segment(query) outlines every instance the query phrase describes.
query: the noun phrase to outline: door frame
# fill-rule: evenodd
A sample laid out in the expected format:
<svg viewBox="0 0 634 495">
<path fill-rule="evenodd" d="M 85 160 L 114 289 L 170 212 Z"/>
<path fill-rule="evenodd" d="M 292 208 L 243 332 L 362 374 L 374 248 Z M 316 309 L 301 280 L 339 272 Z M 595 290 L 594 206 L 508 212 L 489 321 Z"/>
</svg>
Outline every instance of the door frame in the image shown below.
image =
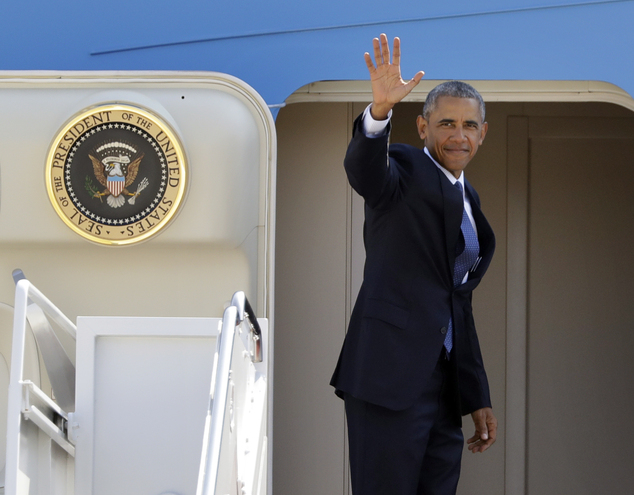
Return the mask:
<svg viewBox="0 0 634 495">
<path fill-rule="evenodd" d="M 505 463 L 505 493 L 521 495 L 526 495 L 527 413 L 527 300 L 528 274 L 527 268 L 528 252 L 528 184 L 529 162 L 528 157 L 529 133 L 528 116 L 511 116 L 507 122 L 507 139 L 508 193 L 516 200 L 508 204 L 507 252 L 514 254 L 507 258 L 506 358 Z M 625 91 L 610 83 L 598 81 L 482 81 L 464 81 L 473 85 L 481 94 L 485 102 L 512 102 L 533 103 L 537 102 L 612 103 L 634 112 L 634 99 Z M 282 106 L 299 103 L 333 102 L 368 103 L 372 100 L 370 81 L 317 81 L 301 87 L 288 97 Z M 424 102 L 428 93 L 443 80 L 423 80 L 402 102 Z M 359 283 L 358 274 L 352 273 L 352 250 L 359 250 L 349 238 L 348 269 L 350 283 L 348 300 L 352 302 L 352 294 Z M 362 212 L 349 196 L 349 224 L 358 223 Z"/>
</svg>

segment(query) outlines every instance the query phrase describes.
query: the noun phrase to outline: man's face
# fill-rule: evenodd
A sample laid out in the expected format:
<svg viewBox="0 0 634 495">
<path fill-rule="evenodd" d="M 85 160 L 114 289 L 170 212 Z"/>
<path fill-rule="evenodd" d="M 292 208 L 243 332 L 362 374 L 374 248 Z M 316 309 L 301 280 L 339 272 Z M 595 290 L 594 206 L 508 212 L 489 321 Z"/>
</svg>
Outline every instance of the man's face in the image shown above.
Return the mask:
<svg viewBox="0 0 634 495">
<path fill-rule="evenodd" d="M 431 113 L 427 122 L 421 115 L 417 119 L 417 125 L 420 136 L 434 159 L 457 178 L 475 155 L 485 136 L 489 125 L 481 119 L 478 102 L 474 99 L 443 96 L 438 98 L 436 107 Z"/>
</svg>

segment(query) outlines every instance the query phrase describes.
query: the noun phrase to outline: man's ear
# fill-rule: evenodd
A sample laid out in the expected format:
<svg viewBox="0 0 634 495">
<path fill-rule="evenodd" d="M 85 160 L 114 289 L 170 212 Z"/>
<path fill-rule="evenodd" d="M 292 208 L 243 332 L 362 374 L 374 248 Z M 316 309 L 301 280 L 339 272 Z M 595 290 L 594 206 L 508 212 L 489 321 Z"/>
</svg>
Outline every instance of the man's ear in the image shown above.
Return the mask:
<svg viewBox="0 0 634 495">
<path fill-rule="evenodd" d="M 418 132 L 420 139 L 424 141 L 426 137 L 427 131 L 427 127 L 428 123 L 427 122 L 423 117 L 422 115 L 419 115 L 416 121 Z"/>
<path fill-rule="evenodd" d="M 479 145 L 481 145 L 483 142 L 488 130 L 488 123 L 486 122 L 484 122 L 481 128 L 481 136 L 479 141 Z"/>
</svg>

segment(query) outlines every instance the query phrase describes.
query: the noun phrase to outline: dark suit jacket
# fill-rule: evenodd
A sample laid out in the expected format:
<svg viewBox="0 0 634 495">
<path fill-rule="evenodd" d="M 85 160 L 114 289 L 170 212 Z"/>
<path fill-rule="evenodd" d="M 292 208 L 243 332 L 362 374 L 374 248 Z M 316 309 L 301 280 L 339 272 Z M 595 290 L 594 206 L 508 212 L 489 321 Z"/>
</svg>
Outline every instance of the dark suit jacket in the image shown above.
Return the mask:
<svg viewBox="0 0 634 495">
<path fill-rule="evenodd" d="M 456 364 L 460 414 L 464 415 L 491 404 L 488 385 L 472 314 L 471 295 L 489 266 L 495 246 L 494 234 L 480 209 L 480 200 L 475 190 L 465 180 L 465 188 L 471 203 L 479 237 L 481 261 L 466 283 L 454 289 L 452 280 L 456 255 L 462 251 L 460 231 L 463 203 L 460 193 L 422 150 L 406 145 L 393 145 L 388 148 L 388 137 L 369 138 L 364 135 L 360 116 L 355 122 L 353 135 L 344 163 L 350 184 L 365 200 L 364 239 L 366 254 L 363 283 L 354 308 L 341 354 L 331 382 L 339 396 L 346 392 L 357 398 L 395 410 L 401 410 L 411 406 L 421 396 L 441 354 L 447 325 L 452 314 L 454 325 L 454 349 L 452 353 Z"/>
</svg>

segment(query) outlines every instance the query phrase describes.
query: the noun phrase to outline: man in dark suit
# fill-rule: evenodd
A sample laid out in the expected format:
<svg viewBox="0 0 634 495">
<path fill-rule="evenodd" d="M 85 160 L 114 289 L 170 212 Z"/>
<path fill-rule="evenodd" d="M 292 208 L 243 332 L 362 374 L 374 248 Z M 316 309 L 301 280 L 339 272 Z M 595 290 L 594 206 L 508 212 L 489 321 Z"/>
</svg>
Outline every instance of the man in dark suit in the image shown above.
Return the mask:
<svg viewBox="0 0 634 495">
<path fill-rule="evenodd" d="M 364 54 L 372 82 L 373 102 L 356 121 L 344 164 L 350 184 L 365 200 L 364 240 L 366 251 L 364 277 L 338 363 L 331 382 L 345 402 L 348 427 L 352 485 L 355 495 L 404 495 L 455 494 L 458 481 L 463 443 L 461 416 L 471 414 L 476 432 L 467 442 L 472 452 L 485 452 L 496 439 L 497 421 L 491 409 L 489 390 L 472 315 L 471 295 L 489 266 L 495 246 L 494 234 L 480 209 L 479 195 L 464 178 L 463 170 L 476 153 L 487 132 L 482 98 L 472 86 L 456 81 L 445 83 L 431 91 L 416 124 L 425 149 L 402 145 L 388 145 L 391 109 L 419 83 L 424 74 L 420 72 L 409 82 L 402 81 L 400 70 L 400 41 L 395 37 L 392 61 L 386 35 L 373 40 L 376 67 L 368 53 Z"/>
</svg>

